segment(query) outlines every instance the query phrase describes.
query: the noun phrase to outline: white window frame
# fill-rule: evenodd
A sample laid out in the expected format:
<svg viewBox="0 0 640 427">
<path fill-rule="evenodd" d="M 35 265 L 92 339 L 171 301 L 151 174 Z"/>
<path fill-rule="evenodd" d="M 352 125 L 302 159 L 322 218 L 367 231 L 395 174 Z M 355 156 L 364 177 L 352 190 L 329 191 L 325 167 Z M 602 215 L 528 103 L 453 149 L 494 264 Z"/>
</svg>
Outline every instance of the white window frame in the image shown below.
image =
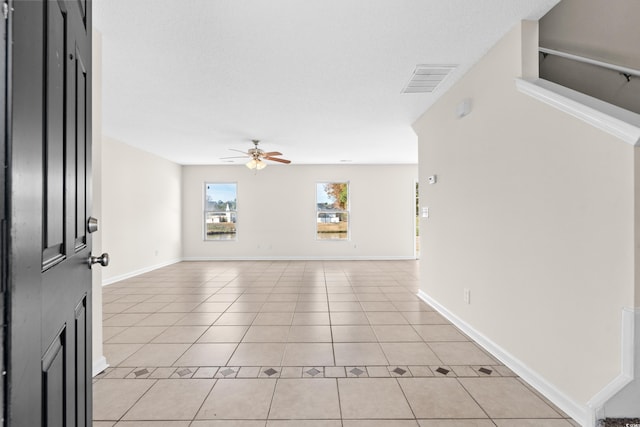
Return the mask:
<svg viewBox="0 0 640 427">
<path fill-rule="evenodd" d="M 203 216 L 202 220 L 203 228 L 203 240 L 206 242 L 232 242 L 238 240 L 238 186 L 237 182 L 205 181 L 203 188 Z M 217 210 L 209 210 L 207 204 L 207 187 L 211 185 L 235 185 L 235 193 L 236 199 L 235 204 L 235 209 L 227 211 Z M 233 233 L 233 237 L 228 239 L 213 239 L 208 237 L 208 224 L 207 219 L 209 213 L 214 213 L 223 214 L 231 218 L 235 218 L 235 221 L 230 221 L 235 224 L 235 233 Z"/>
<path fill-rule="evenodd" d="M 341 242 L 346 242 L 351 240 L 351 221 L 352 217 L 350 209 L 351 209 L 351 190 L 350 181 L 317 181 L 315 187 L 315 237 L 316 241 Z M 347 208 L 344 210 L 340 210 L 324 211 L 337 214 L 346 214 L 347 218 L 347 232 L 345 238 L 319 238 L 318 225 L 319 214 L 323 212 L 318 206 L 318 193 L 320 185 L 325 185 L 328 184 L 347 184 Z"/>
</svg>

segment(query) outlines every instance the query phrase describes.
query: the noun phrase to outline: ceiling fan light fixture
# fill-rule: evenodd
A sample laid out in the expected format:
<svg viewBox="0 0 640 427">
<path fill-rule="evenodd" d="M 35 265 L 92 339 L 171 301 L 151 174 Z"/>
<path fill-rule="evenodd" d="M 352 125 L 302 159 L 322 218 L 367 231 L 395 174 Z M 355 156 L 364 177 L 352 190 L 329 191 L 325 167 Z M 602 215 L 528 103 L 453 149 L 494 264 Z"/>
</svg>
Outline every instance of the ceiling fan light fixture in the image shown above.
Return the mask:
<svg viewBox="0 0 640 427">
<path fill-rule="evenodd" d="M 250 160 L 244 165 L 251 170 L 262 170 L 269 164 L 264 160 L 267 160 L 285 164 L 291 164 L 290 160 L 280 158 L 274 156 L 280 156 L 282 153 L 275 151 L 266 152 L 258 148 L 259 140 L 252 140 L 255 147 L 246 151 L 246 152 L 234 149 L 229 149 L 241 153 L 250 158 Z M 226 159 L 236 158 L 239 156 L 229 157 Z"/>
<path fill-rule="evenodd" d="M 258 158 L 253 158 L 248 162 L 246 163 L 246 167 L 252 170 L 260 170 L 264 169 L 267 165 L 265 162 Z"/>
</svg>

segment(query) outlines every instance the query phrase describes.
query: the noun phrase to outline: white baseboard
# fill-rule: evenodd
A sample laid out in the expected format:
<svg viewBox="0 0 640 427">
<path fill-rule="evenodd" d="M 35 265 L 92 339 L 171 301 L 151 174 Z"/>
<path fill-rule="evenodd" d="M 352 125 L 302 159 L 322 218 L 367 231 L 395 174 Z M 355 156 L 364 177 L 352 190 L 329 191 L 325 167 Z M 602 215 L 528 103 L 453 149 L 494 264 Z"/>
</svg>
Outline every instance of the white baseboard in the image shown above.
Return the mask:
<svg viewBox="0 0 640 427">
<path fill-rule="evenodd" d="M 109 367 L 109 365 L 106 360 L 107 359 L 103 356 L 93 361 L 92 376 L 94 377 Z"/>
<path fill-rule="evenodd" d="M 589 400 L 588 405 L 591 410 L 591 416 L 595 422 L 596 420 L 604 417 L 604 407 L 613 397 L 634 380 L 636 374 L 635 369 L 635 352 L 636 344 L 635 340 L 636 330 L 636 324 L 640 324 L 640 309 L 624 308 L 622 316 L 622 330 L 621 373 Z"/>
<path fill-rule="evenodd" d="M 133 271 L 116 276 L 110 277 L 102 280 L 102 286 L 104 286 L 123 280 L 133 277 L 164 267 L 177 263 L 182 261 L 182 259 L 174 259 L 169 261 L 146 267 Z"/>
<path fill-rule="evenodd" d="M 588 427 L 595 427 L 591 420 L 592 416 L 590 409 L 576 402 L 570 398 L 521 361 L 476 330 L 470 325 L 451 312 L 423 291 L 419 289 L 418 297 L 433 307 L 442 315 L 494 356 L 498 359 L 519 376 L 542 394 L 563 411 L 583 426 Z"/>
<path fill-rule="evenodd" d="M 416 260 L 416 256 L 410 256 L 265 256 L 223 257 L 186 257 L 181 260 L 183 261 L 382 261 L 405 260 Z"/>
</svg>

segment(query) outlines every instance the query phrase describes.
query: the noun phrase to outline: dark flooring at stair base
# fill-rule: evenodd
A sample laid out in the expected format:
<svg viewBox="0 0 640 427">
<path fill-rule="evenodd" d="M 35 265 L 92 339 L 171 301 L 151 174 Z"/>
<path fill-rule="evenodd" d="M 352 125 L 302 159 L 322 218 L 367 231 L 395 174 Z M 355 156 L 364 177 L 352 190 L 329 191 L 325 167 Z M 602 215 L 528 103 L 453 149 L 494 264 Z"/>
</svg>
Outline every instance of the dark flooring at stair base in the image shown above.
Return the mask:
<svg viewBox="0 0 640 427">
<path fill-rule="evenodd" d="M 602 427 L 640 427 L 640 418 L 618 418 L 614 419 L 612 418 L 608 418 L 600 422 Z"/>
</svg>

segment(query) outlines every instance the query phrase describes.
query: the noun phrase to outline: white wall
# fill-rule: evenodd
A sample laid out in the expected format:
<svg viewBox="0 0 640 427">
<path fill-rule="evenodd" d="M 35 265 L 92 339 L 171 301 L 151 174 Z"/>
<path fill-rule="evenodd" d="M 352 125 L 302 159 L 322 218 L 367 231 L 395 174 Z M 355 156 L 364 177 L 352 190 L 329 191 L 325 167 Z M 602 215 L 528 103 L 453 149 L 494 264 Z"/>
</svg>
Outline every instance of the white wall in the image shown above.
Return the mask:
<svg viewBox="0 0 640 427">
<path fill-rule="evenodd" d="M 634 307 L 634 147 L 517 91 L 513 79 L 522 75 L 521 32 L 520 24 L 500 42 L 414 125 L 419 137 L 420 183 L 424 183 L 429 175 L 438 174 L 437 185 L 421 185 L 421 202 L 430 207 L 430 218 L 421 221 L 421 289 L 423 293 L 518 362 L 565 401 L 586 409 L 587 401 L 621 373 L 621 319 L 623 307 Z M 456 117 L 456 107 L 464 98 L 471 98 L 472 112 L 461 120 Z M 463 302 L 463 289 L 471 290 L 471 305 Z"/>
<path fill-rule="evenodd" d="M 92 40 L 92 205 L 91 216 L 102 220 L 102 83 L 102 42 L 101 33 L 93 29 Z M 97 374 L 107 367 L 103 352 L 102 331 L 102 269 L 96 266 L 92 271 L 92 343 L 93 375 Z M 102 254 L 102 232 L 100 223 L 99 230 L 91 234 L 92 254 Z"/>
<path fill-rule="evenodd" d="M 286 166 L 274 165 L 255 173 L 242 166 L 183 166 L 183 215 L 182 238 L 184 259 L 317 259 L 345 258 L 350 259 L 398 259 L 414 257 L 415 185 L 417 177 L 417 165 L 370 166 L 352 165 L 291 165 Z M 316 182 L 349 182 L 350 199 L 351 237 L 350 241 L 317 241 L 315 232 Z M 238 186 L 238 241 L 203 241 L 204 182 L 236 182 Z"/>
<path fill-rule="evenodd" d="M 102 248 L 111 255 L 110 267 L 103 269 L 103 283 L 109 283 L 181 260 L 181 166 L 108 137 L 104 137 L 102 149 Z"/>
</svg>

